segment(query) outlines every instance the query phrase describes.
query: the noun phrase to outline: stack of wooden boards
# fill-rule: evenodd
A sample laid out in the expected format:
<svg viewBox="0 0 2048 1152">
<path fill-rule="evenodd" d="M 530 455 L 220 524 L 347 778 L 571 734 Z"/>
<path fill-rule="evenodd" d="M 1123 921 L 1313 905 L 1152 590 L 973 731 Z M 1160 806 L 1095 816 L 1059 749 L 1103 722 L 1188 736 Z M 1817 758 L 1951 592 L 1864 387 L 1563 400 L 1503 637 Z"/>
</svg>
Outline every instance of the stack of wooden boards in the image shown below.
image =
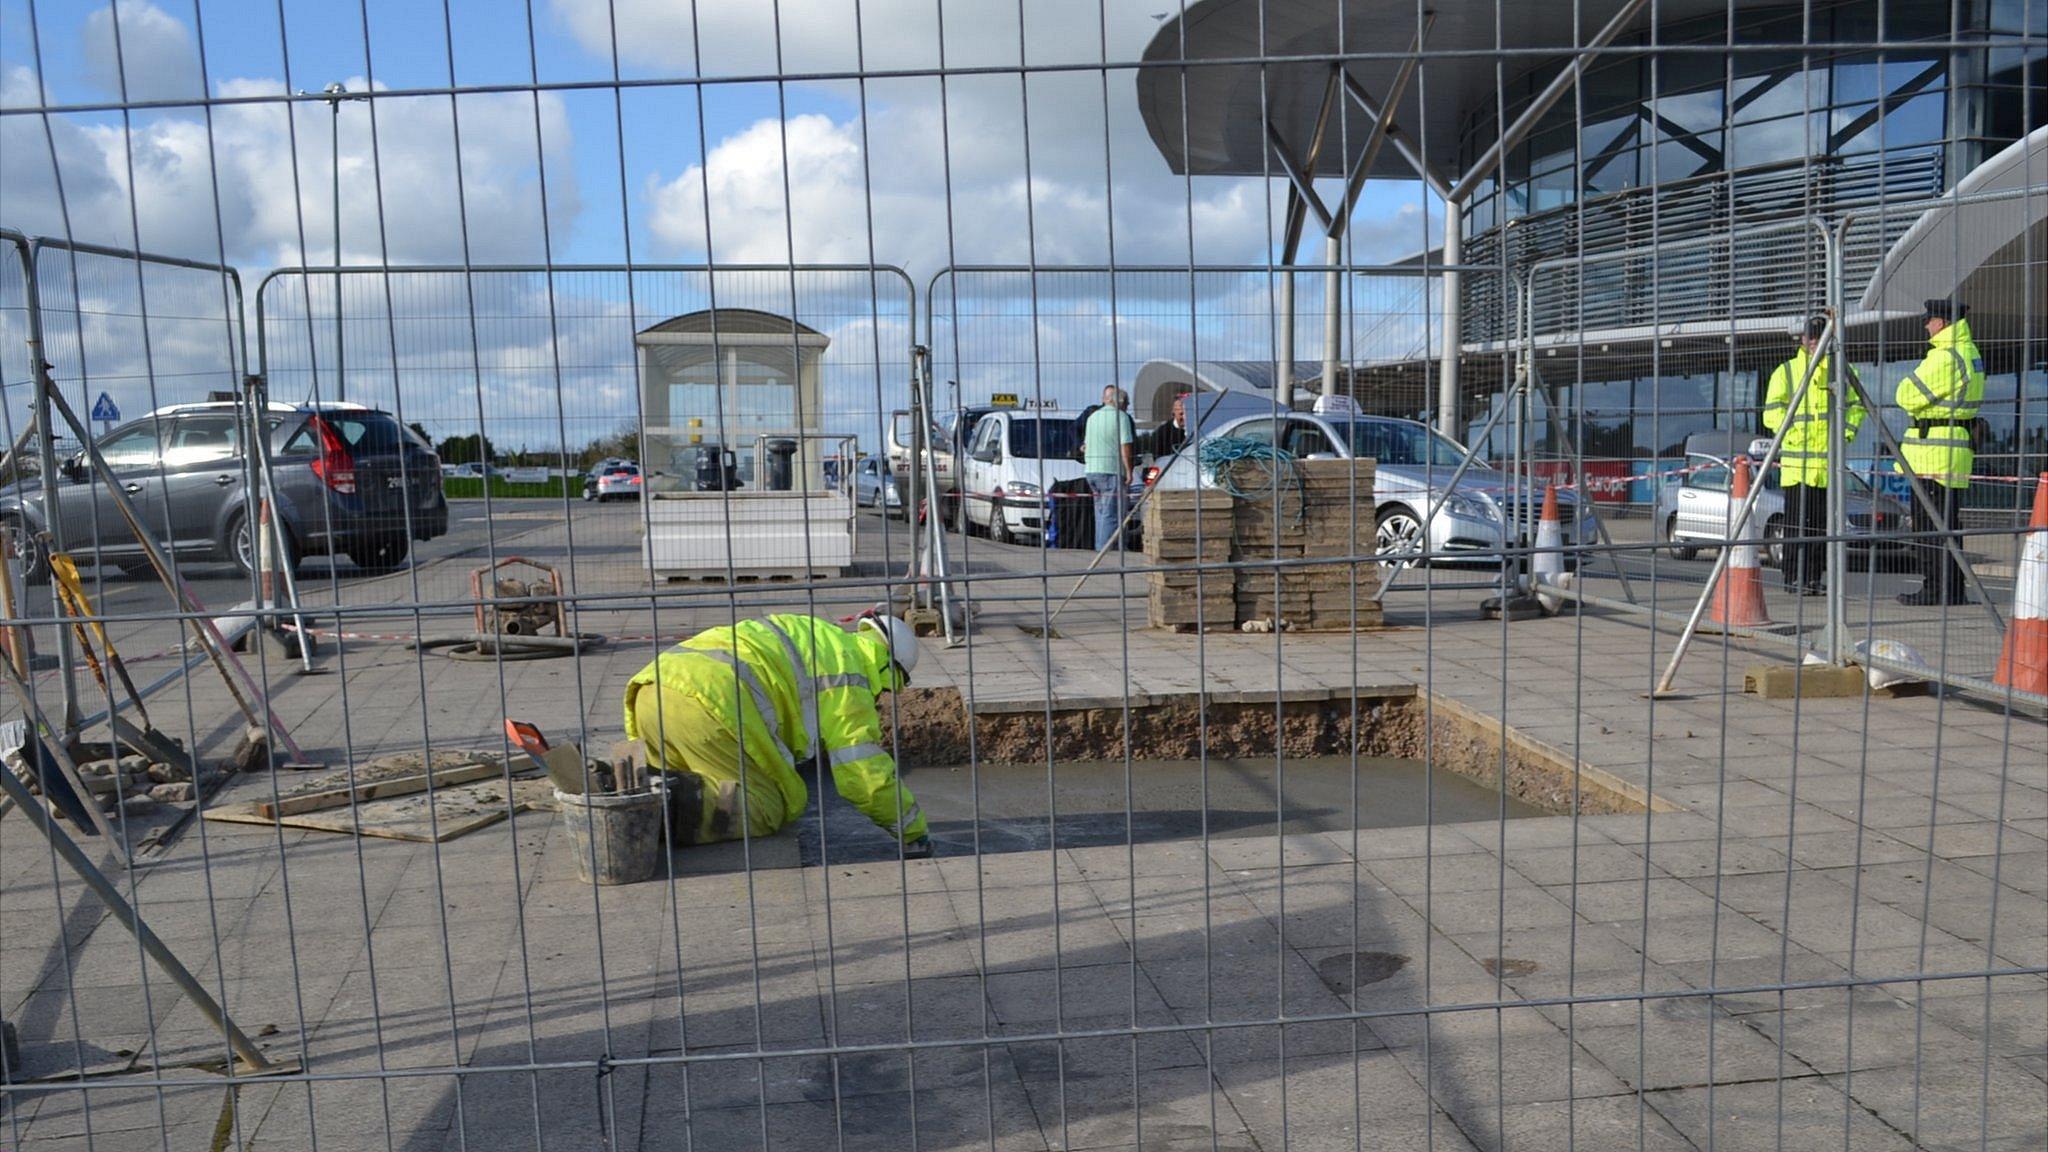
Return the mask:
<svg viewBox="0 0 2048 1152">
<path fill-rule="evenodd" d="M 205 809 L 201 815 L 209 821 L 271 825 L 411 841 L 443 842 L 505 819 L 515 811 L 554 809 L 552 785 L 545 779 L 509 779 L 501 756 L 478 749 L 464 752 L 404 753 L 364 761 L 354 772 L 327 773 L 275 798 L 223 803 Z M 511 775 L 518 776 L 534 769 L 515 763 Z"/>
<path fill-rule="evenodd" d="M 1380 575 L 1373 560 L 1376 526 L 1372 460 L 1299 460 L 1275 474 L 1250 461 L 1232 465 L 1223 487 L 1156 491 L 1147 498 L 1143 520 L 1144 551 L 1147 562 L 1168 569 L 1150 573 L 1149 618 L 1151 625 L 1186 630 L 1234 627 L 1257 621 L 1298 630 L 1346 631 L 1381 627 L 1380 606 L 1371 599 Z M 1234 561 L 1247 565 L 1239 568 L 1206 567 Z M 1303 563 L 1329 557 L 1330 563 Z"/>
</svg>

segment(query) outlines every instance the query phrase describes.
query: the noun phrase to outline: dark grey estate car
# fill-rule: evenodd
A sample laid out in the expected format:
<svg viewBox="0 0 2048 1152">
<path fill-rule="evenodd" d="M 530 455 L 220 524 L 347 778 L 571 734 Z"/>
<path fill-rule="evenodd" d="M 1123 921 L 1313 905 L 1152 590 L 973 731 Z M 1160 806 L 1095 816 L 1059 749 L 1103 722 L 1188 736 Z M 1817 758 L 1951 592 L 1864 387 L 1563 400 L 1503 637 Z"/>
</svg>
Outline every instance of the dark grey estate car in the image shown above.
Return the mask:
<svg viewBox="0 0 2048 1152">
<path fill-rule="evenodd" d="M 404 563 L 412 540 L 429 540 L 448 532 L 448 515 L 438 458 L 429 445 L 388 413 L 357 405 L 271 405 L 265 417 L 277 500 L 275 513 L 286 527 L 288 563 L 310 554 L 345 555 L 366 571 L 387 571 Z M 116 428 L 95 442 L 100 454 L 153 536 L 183 559 L 233 561 L 247 572 L 256 567 L 249 523 L 252 512 L 237 404 L 223 402 L 174 406 Z M 81 453 L 59 462 L 57 498 L 67 549 L 78 558 L 146 571 L 148 562 L 141 545 Z M 47 579 L 48 515 L 41 478 L 30 476 L 0 490 L 0 517 L 15 529 L 30 580 Z"/>
</svg>

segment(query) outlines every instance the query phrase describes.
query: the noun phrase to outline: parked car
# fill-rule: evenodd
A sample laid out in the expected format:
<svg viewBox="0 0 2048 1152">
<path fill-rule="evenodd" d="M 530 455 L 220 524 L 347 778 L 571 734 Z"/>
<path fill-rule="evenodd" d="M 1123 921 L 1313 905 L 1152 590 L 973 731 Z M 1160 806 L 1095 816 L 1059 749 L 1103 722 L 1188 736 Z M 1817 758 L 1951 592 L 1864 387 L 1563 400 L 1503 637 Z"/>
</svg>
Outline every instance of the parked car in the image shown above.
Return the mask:
<svg viewBox="0 0 2048 1152">
<path fill-rule="evenodd" d="M 901 514 L 904 508 L 903 499 L 893 471 L 886 467 L 886 461 L 881 457 L 871 455 L 862 458 L 855 466 L 853 472 L 853 492 L 856 504 L 864 508 L 881 508 L 893 515 Z"/>
<path fill-rule="evenodd" d="M 614 499 L 638 499 L 642 494 L 644 480 L 638 465 L 624 460 L 598 464 L 583 478 L 582 495 L 585 501 L 605 502 Z"/>
<path fill-rule="evenodd" d="M 964 470 L 964 457 L 976 426 L 985 415 L 1000 410 L 993 404 L 967 406 L 934 419 L 928 435 L 928 452 L 931 464 L 933 485 L 939 494 L 944 525 L 956 528 L 961 527 L 959 473 Z M 899 489 L 908 491 L 910 459 L 909 412 L 900 410 L 893 413 L 886 448 L 889 469 L 895 475 Z"/>
<path fill-rule="evenodd" d="M 1687 437 L 1685 466 L 1679 475 L 1660 485 L 1655 504 L 1655 523 L 1659 538 L 1681 561 L 1695 558 L 1701 549 L 1718 547 L 1730 538 L 1731 523 L 1738 507 L 1732 493 L 1733 462 L 1741 455 L 1750 458 L 1753 478 L 1763 485 L 1752 510 L 1750 536 L 1765 539 L 1764 560 L 1771 565 L 1782 565 L 1784 540 L 1788 532 L 1785 495 L 1775 466 L 1760 475 L 1756 467 L 1770 442 L 1747 433 L 1708 431 Z M 1896 539 L 1869 540 L 1871 534 L 1901 533 L 1908 529 L 1909 511 L 1903 502 L 1874 490 L 1866 479 L 1849 472 L 1845 505 L 1849 553 L 1869 557 L 1874 547 L 1879 558 L 1904 556 L 1906 544 Z"/>
<path fill-rule="evenodd" d="M 1075 413 L 1038 409 L 999 409 L 982 415 L 962 456 L 961 490 L 964 501 L 964 520 L 969 531 L 985 531 L 998 542 L 1013 542 L 1023 535 L 1043 539 L 1048 503 L 1046 494 L 1055 483 L 1084 477 L 1084 466 L 1075 459 Z"/>
<path fill-rule="evenodd" d="M 1518 547 L 1532 544 L 1542 499 L 1517 500 L 1508 476 L 1476 461 L 1453 490 L 1447 485 L 1466 452 L 1458 443 L 1418 422 L 1388 417 L 1290 412 L 1228 419 L 1200 432 L 1201 438 L 1233 437 L 1274 445 L 1301 459 L 1369 458 L 1376 461 L 1373 484 L 1376 551 L 1381 555 L 1416 550 L 1425 539 L 1432 554 L 1494 553 L 1506 542 Z M 1153 484 L 1162 489 L 1214 486 L 1214 478 L 1201 472 L 1194 444 L 1173 455 Z M 1563 542 L 1568 546 L 1596 535 L 1594 509 L 1569 492 L 1558 493 Z M 1440 506 L 1425 535 L 1423 520 L 1433 503 Z M 1492 556 L 1474 556 L 1479 563 L 1498 564 Z M 1451 559 L 1439 563 L 1469 562 Z"/>
<path fill-rule="evenodd" d="M 272 405 L 265 416 L 278 517 L 285 527 L 286 564 L 308 554 L 344 554 L 366 571 L 388 571 L 404 563 L 412 541 L 436 538 L 449 531 L 439 458 L 425 441 L 386 412 L 354 405 Z M 241 441 L 243 414 L 238 404 L 225 402 L 177 405 L 113 429 L 95 443 L 100 455 L 154 537 L 181 558 L 234 561 L 246 572 L 256 568 L 246 456 Z M 66 546 L 73 555 L 134 570 L 148 569 L 147 554 L 81 452 L 61 462 L 55 488 Z M 41 477 L 29 477 L 0 489 L 0 518 L 16 529 L 29 579 L 47 579 L 49 516 Z"/>
</svg>

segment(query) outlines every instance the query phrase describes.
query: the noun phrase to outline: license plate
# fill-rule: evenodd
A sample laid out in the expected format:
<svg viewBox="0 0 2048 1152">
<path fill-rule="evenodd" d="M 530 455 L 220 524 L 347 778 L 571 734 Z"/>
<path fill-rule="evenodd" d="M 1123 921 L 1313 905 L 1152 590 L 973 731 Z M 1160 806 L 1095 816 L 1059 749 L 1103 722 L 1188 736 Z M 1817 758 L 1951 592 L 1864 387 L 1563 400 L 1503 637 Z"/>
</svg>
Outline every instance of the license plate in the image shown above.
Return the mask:
<svg viewBox="0 0 2048 1152">
<path fill-rule="evenodd" d="M 391 476 L 386 478 L 385 487 L 392 490 L 402 489 L 404 485 L 403 478 L 398 476 Z"/>
</svg>

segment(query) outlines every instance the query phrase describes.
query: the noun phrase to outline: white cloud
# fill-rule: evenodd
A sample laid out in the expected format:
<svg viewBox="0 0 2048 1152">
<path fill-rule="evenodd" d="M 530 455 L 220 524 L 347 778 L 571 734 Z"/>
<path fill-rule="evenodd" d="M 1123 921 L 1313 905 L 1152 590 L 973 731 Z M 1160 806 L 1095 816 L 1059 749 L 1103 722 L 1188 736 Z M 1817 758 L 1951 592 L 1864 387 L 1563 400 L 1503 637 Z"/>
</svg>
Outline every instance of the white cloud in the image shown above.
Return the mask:
<svg viewBox="0 0 2048 1152">
<path fill-rule="evenodd" d="M 106 94 L 134 101 L 198 98 L 205 90 L 194 36 L 184 23 L 146 0 L 126 0 L 120 5 L 118 38 L 112 6 L 97 9 L 86 15 L 82 35 L 88 78 Z"/>
</svg>

